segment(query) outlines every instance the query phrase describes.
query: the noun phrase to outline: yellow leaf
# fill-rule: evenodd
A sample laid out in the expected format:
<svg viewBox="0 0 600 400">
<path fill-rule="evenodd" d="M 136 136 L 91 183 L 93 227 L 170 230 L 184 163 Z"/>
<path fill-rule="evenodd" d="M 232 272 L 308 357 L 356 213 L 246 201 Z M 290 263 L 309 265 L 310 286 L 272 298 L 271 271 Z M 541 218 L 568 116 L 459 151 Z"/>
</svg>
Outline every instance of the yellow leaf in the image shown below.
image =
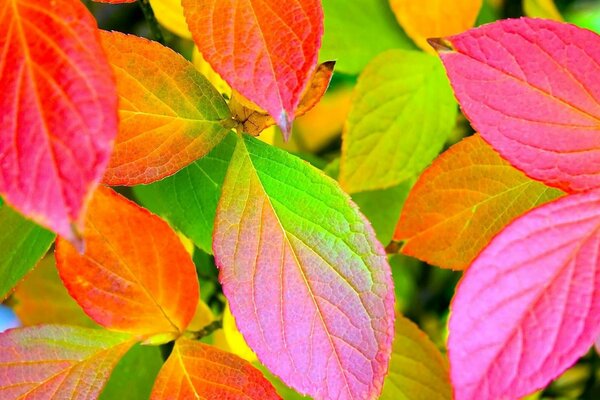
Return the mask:
<svg viewBox="0 0 600 400">
<path fill-rule="evenodd" d="M 214 316 L 210 308 L 200 299 L 194 316 L 187 329 L 189 331 L 198 331 L 202 329 L 214 321 Z"/>
<path fill-rule="evenodd" d="M 450 2 L 447 0 L 423 0 L 419 1 L 411 0 L 390 0 L 390 4 L 400 24 L 417 45 L 426 51 L 434 54 L 434 51 L 427 42 L 427 38 L 438 38 L 460 33 L 472 27 L 475 22 L 480 9 L 482 5 L 482 0 L 457 0 Z"/>
<path fill-rule="evenodd" d="M 166 28 L 170 31 L 184 38 L 191 39 L 191 34 L 189 31 L 183 12 L 180 0 L 149 0 L 158 21 Z"/>
<path fill-rule="evenodd" d="M 523 6 L 525 14 L 530 17 L 535 17 L 542 18 L 551 19 L 559 21 L 564 21 L 556 6 L 553 0 L 523 0 Z"/>
<path fill-rule="evenodd" d="M 227 303 L 223 316 L 223 332 L 228 345 L 231 352 L 250 362 L 258 361 L 255 354 L 249 347 L 237 327 L 234 319 L 232 315 L 228 304 Z"/>
</svg>

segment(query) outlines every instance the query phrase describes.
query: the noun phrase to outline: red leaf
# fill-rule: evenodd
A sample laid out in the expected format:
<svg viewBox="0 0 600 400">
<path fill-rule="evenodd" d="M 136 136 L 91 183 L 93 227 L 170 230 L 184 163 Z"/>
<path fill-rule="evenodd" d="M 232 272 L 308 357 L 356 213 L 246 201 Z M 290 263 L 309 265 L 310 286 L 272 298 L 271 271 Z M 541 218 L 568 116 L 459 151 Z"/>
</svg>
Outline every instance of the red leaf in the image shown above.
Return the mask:
<svg viewBox="0 0 600 400">
<path fill-rule="evenodd" d="M 111 71 L 101 46 L 95 21 L 80 0 L 4 0 L 0 6 L 0 116 L 0 193 L 19 211 L 70 240 L 74 240 L 82 219 L 87 200 L 104 173 L 117 131 L 117 94 Z"/>
<path fill-rule="evenodd" d="M 522 18 L 518 20 L 506 20 L 483 26 L 449 38 L 431 42 L 438 48 L 461 106 L 475 128 L 504 158 L 533 178 L 567 191 L 580 191 L 600 186 L 600 79 L 600 37 L 594 33 L 571 25 L 547 20 Z"/>
<path fill-rule="evenodd" d="M 567 196 L 543 206 L 516 220 L 497 236 L 473 263 L 460 284 L 452 306 L 450 322 L 449 351 L 451 363 L 451 374 L 456 400 L 478 399 L 517 399 L 543 387 L 569 367 L 591 347 L 600 332 L 600 191 Z"/>
<path fill-rule="evenodd" d="M 178 339 L 170 356 L 158 376 L 151 395 L 152 400 L 168 399 L 172 400 L 181 399 L 213 399 L 244 400 L 271 400 L 280 399 L 272 385 L 264 378 L 261 372 L 254 368 L 251 364 L 235 355 L 205 344 L 187 339 Z"/>
<path fill-rule="evenodd" d="M 271 114 L 279 126 L 288 134 L 304 89 L 307 85 L 317 64 L 317 58 L 323 32 L 323 11 L 319 0 L 183 0 L 182 4 L 191 33 L 202 55 L 230 86 Z"/>
<path fill-rule="evenodd" d="M 57 265 L 61 277 L 70 293 L 92 319 L 105 327 L 147 337 L 164 333 L 166 339 L 172 339 L 185 329 L 192 318 L 198 302 L 199 292 L 197 277 L 193 262 L 175 233 L 164 221 L 107 188 L 101 187 L 95 193 L 86 217 L 84 235 L 86 251 L 83 256 L 68 242 L 59 238 L 56 248 Z"/>
</svg>

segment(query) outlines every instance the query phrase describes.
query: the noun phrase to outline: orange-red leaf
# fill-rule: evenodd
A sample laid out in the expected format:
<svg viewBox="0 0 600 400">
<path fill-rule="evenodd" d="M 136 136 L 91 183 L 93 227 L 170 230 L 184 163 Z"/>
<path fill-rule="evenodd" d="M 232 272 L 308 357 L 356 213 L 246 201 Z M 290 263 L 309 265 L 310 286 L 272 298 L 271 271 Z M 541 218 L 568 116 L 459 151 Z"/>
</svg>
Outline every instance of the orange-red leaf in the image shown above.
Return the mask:
<svg viewBox="0 0 600 400">
<path fill-rule="evenodd" d="M 133 185 L 150 183 L 171 175 L 207 153 L 222 140 L 229 131 L 223 124 L 232 118 L 224 99 L 202 74 L 197 71 L 194 65 L 172 50 L 160 44 L 140 37 L 114 32 L 103 32 L 101 36 L 111 64 L 115 71 L 120 99 L 119 112 L 121 119 L 114 151 L 103 182 L 112 185 Z"/>
<path fill-rule="evenodd" d="M 69 243 L 61 238 L 57 242 L 56 255 L 59 272 L 68 290 L 91 318 L 105 327 L 146 337 L 166 333 L 176 336 L 185 329 L 193 316 L 199 297 L 198 284 L 194 264 L 176 234 L 164 221 L 109 189 L 101 186 L 95 193 L 86 217 L 84 230 L 85 254 L 81 254 Z"/>
<path fill-rule="evenodd" d="M 312 73 L 316 67 L 323 29 L 323 13 L 320 0 L 182 0 L 184 11 L 192 36 L 203 56 L 231 87 L 269 113 L 283 130 L 289 133 L 303 91 L 309 82 Z"/>
<path fill-rule="evenodd" d="M 95 20 L 79 0 L 5 0 L 0 3 L 0 136 L 0 192 L 8 203 L 32 219 L 71 240 L 75 240 L 80 226 L 88 198 L 104 173 L 117 131 L 117 95 L 112 73 L 102 49 Z"/>
<path fill-rule="evenodd" d="M 235 355 L 223 351 L 200 342 L 182 338 L 177 341 L 171 354 L 158 376 L 150 400 L 205 399 L 252 400 L 261 400 L 280 399 L 272 385 L 264 378 L 261 372 L 254 368 L 251 364 Z"/>
</svg>

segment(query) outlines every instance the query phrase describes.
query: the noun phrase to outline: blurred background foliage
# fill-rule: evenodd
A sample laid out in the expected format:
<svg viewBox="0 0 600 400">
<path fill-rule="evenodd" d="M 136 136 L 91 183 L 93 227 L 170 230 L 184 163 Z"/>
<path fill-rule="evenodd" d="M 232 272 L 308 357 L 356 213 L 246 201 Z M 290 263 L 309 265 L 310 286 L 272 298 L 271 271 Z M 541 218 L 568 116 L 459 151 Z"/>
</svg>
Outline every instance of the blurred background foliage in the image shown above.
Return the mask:
<svg viewBox="0 0 600 400">
<path fill-rule="evenodd" d="M 420 326 L 444 353 L 451 298 L 462 273 L 438 268 L 398 253 L 401 243 L 389 243 L 403 202 L 413 181 L 405 183 L 393 197 L 388 190 L 381 191 L 381 196 L 355 194 L 353 198 L 378 230 L 378 238 L 388 247 L 395 285 L 397 309 Z M 275 128 L 262 132 L 261 139 L 299 155 L 333 177 L 337 177 L 341 144 L 341 132 L 352 101 L 352 91 L 358 76 L 336 72 L 327 93 L 318 106 L 295 122 L 292 139 L 285 143 Z M 60 283 L 50 255 L 23 281 L 4 305 L 0 305 L 0 331 L 22 324 L 50 322 L 74 323 L 89 326 L 93 324 L 77 307 Z M 196 326 L 200 329 L 214 320 L 222 321 L 222 329 L 203 339 L 235 353 L 256 364 L 269 376 L 286 399 L 304 398 L 279 382 L 260 366 L 254 354 L 245 344 L 228 309 L 217 278 L 218 273 L 211 255 L 194 246 L 187 238 L 182 237 L 196 264 L 201 286 L 202 304 L 196 317 Z M 485 0 L 477 24 L 524 15 L 559 18 L 600 33 L 600 1 L 588 0 L 555 0 L 555 7 L 548 0 Z M 600 360 L 596 351 L 592 351 L 546 389 L 527 398 L 529 399 L 600 399 Z M 112 393 L 130 392 L 130 399 L 146 398 L 150 390 L 150 383 L 160 367 L 160 354 L 156 349 L 135 346 L 120 367 L 134 381 L 111 380 L 102 398 L 110 399 Z M 110 5 L 84 0 L 85 4 L 95 16 L 101 29 L 120 31 L 154 39 L 139 4 Z M 155 7 L 156 14 L 163 13 L 163 19 L 176 33 L 162 28 L 165 44 L 195 63 L 205 73 L 204 67 L 185 29 L 177 29 L 177 20 L 165 20 L 164 11 Z M 467 121 L 460 114 L 456 126 L 445 147 L 447 147 L 472 133 Z M 122 193 L 136 200 L 132 191 L 123 188 Z M 161 0 L 160 4 L 168 4 L 172 0 Z M 162 348 L 163 357 L 170 349 Z"/>
</svg>

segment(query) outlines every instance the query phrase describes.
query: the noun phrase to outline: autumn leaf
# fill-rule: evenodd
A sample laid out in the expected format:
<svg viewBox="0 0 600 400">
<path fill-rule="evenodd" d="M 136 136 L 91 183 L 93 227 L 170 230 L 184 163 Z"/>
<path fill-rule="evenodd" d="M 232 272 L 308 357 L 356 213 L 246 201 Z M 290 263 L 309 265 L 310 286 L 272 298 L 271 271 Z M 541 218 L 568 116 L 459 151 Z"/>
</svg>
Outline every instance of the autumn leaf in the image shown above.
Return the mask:
<svg viewBox="0 0 600 400">
<path fill-rule="evenodd" d="M 452 400 L 452 391 L 447 364 L 440 352 L 427 336 L 411 321 L 400 315 L 396 315 L 395 330 L 395 336 L 390 364 L 390 370 L 384 384 L 381 400 Z"/>
<path fill-rule="evenodd" d="M 600 192 L 596 191 L 567 196 L 529 212 L 506 227 L 475 260 L 460 283 L 451 307 L 449 346 L 452 380 L 457 400 L 489 398 L 519 398 L 540 389 L 570 366 L 592 346 L 600 331 L 600 310 L 598 253 L 600 240 Z"/>
<path fill-rule="evenodd" d="M 323 18 L 320 0 L 295 0 L 283 2 L 276 0 L 182 0 L 184 11 L 193 38 L 201 53 L 219 75 L 234 89 L 269 113 L 288 137 L 304 89 L 317 65 L 317 57 L 323 31 Z"/>
<path fill-rule="evenodd" d="M 272 385 L 249 363 L 234 355 L 197 341 L 182 338 L 177 341 L 169 358 L 159 373 L 151 395 L 151 400 L 172 399 L 238 399 L 259 400 L 280 399 Z"/>
<path fill-rule="evenodd" d="M 409 196 L 403 210 L 395 235 L 395 240 L 404 242 L 403 253 L 443 268 L 465 269 L 494 236 L 511 221 L 530 209 L 563 195 L 560 190 L 551 188 L 529 178 L 506 162 L 477 135 L 461 141 L 435 160 L 431 166 L 422 174 Z"/>
<path fill-rule="evenodd" d="M 149 0 L 156 17 L 159 22 L 170 31 L 186 39 L 191 39 L 191 34 L 188 29 L 180 0 Z"/>
<path fill-rule="evenodd" d="M 600 37 L 594 33 L 571 25 L 548 20 L 523 18 L 516 20 L 505 20 L 483 26 L 453 37 L 432 42 L 436 46 L 445 65 L 456 95 L 464 112 L 485 140 L 513 165 L 531 177 L 569 192 L 586 190 L 600 186 L 600 138 L 598 127 L 600 119 L 600 82 L 595 77 L 600 75 Z"/>
<path fill-rule="evenodd" d="M 29 272 L 48 250 L 54 240 L 55 235 L 38 226 L 34 223 L 25 219 L 25 218 L 5 204 L 0 200 L 0 224 L 1 228 L 0 233 L 0 262 L 0 302 L 6 298 L 18 282 Z"/>
<path fill-rule="evenodd" d="M 171 175 L 207 153 L 222 140 L 229 131 L 227 123 L 231 118 L 227 105 L 222 97 L 191 63 L 170 49 L 159 44 L 136 36 L 112 32 L 103 32 L 101 37 L 116 75 L 120 100 L 119 113 L 121 120 L 113 154 L 103 182 L 113 185 L 133 185 L 150 183 Z"/>
<path fill-rule="evenodd" d="M 482 5 L 483 0 L 455 0 L 450 3 L 446 0 L 427 0 L 423 1 L 405 0 L 390 0 L 390 5 L 396 16 L 400 24 L 419 47 L 427 51 L 431 51 L 431 47 L 427 44 L 427 39 L 433 37 L 442 37 L 460 33 L 472 27 L 475 22 Z"/>
<path fill-rule="evenodd" d="M 0 377 L 0 398 L 29 400 L 44 398 L 81 400 L 92 400 L 97 398 L 109 377 L 112 369 L 133 343 L 129 336 L 112 332 L 75 327 L 55 326 L 40 326 L 10 330 L 0 334 Z"/>
<path fill-rule="evenodd" d="M 61 277 L 70 293 L 92 319 L 107 328 L 130 333 L 143 338 L 161 334 L 170 334 L 172 339 L 183 331 L 192 318 L 198 302 L 198 283 L 194 264 L 177 236 L 164 221 L 107 188 L 101 186 L 94 195 L 85 223 L 84 238 L 86 246 L 85 254 L 81 254 L 68 242 L 59 238 L 56 250 L 57 266 Z"/>
<path fill-rule="evenodd" d="M 440 62 L 433 56 L 418 51 L 390 50 L 376 57 L 361 75 L 355 89 L 353 103 L 344 129 L 340 170 L 340 184 L 349 193 L 388 188 L 416 175 L 436 157 L 455 124 L 456 116 L 456 103 Z"/>
<path fill-rule="evenodd" d="M 216 147 L 206 156 L 180 171 L 175 175 L 149 185 L 137 186 L 132 189 L 136 197 L 144 207 L 168 220 L 170 224 L 187 236 L 199 247 L 207 253 L 212 254 L 213 229 L 217 206 L 221 193 L 222 186 L 236 143 L 235 135 L 231 133 Z"/>
<path fill-rule="evenodd" d="M 370 226 L 334 181 L 306 163 L 284 152 L 248 136 L 239 139 L 224 183 L 216 217 L 213 248 L 216 262 L 220 269 L 220 280 L 238 327 L 263 364 L 290 386 L 317 399 L 370 399 L 379 396 L 390 353 L 393 327 L 393 290 L 389 266 L 383 250 Z"/>
<path fill-rule="evenodd" d="M 6 201 L 28 217 L 72 241 L 76 241 L 88 199 L 104 173 L 117 131 L 117 94 L 111 71 L 101 46 L 95 20 L 79 0 L 13 0 L 1 2 L 0 10 L 0 87 L 2 94 L 0 98 L 0 159 L 0 192 Z"/>
</svg>

